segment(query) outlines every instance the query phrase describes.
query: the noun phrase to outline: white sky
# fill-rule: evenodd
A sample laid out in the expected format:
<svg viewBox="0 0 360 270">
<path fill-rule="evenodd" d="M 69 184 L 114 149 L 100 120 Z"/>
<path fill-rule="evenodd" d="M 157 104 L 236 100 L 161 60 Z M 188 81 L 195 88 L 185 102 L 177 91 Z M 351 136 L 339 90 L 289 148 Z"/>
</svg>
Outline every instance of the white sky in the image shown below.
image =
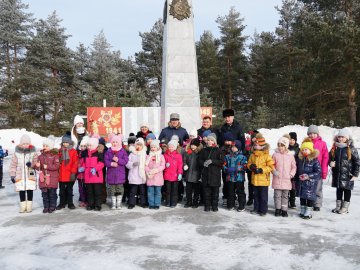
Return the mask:
<svg viewBox="0 0 360 270">
<path fill-rule="evenodd" d="M 29 4 L 28 12 L 33 13 L 36 19 L 44 19 L 55 10 L 60 18 L 63 19 L 62 26 L 67 29 L 66 34 L 72 35 L 68 41 L 68 46 L 74 49 L 80 42 L 88 46 L 93 42 L 95 36 L 103 29 L 109 43 L 113 46 L 112 50 L 120 50 L 123 57 L 131 56 L 136 52 L 141 50 L 141 39 L 138 32 L 149 32 L 157 19 L 163 17 L 163 12 L 164 0 L 77 0 L 73 1 L 67 0 L 22 0 L 24 4 Z M 254 32 L 273 31 L 278 24 L 279 14 L 275 9 L 275 5 L 281 7 L 282 0 L 193 0 L 195 20 L 196 41 L 205 30 L 209 30 L 218 38 L 218 28 L 215 21 L 218 16 L 223 16 L 228 14 L 230 7 L 233 5 L 245 20 L 244 23 L 247 26 L 244 32 L 247 36 L 252 36 Z"/>
</svg>

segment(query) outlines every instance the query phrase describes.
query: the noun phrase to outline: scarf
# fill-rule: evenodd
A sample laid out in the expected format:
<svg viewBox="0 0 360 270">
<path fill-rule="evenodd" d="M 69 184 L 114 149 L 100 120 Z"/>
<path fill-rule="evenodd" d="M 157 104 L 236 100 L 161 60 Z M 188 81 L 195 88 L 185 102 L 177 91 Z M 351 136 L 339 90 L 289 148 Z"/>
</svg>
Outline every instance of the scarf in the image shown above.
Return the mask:
<svg viewBox="0 0 360 270">
<path fill-rule="evenodd" d="M 344 148 L 348 146 L 346 143 L 343 143 L 335 142 L 336 147 L 340 148 Z"/>
<path fill-rule="evenodd" d="M 146 149 L 144 146 L 143 149 L 140 151 L 133 151 L 134 154 L 138 155 L 140 160 L 139 165 L 139 174 L 141 178 L 145 180 L 146 178 L 145 170 L 146 154 Z"/>
<path fill-rule="evenodd" d="M 149 157 L 148 161 L 146 165 L 148 165 L 150 160 L 154 157 L 155 157 L 155 160 L 158 165 L 160 162 L 160 158 L 162 154 L 162 152 L 163 151 L 159 150 L 154 152 L 152 151 L 151 150 L 149 154 L 150 158 Z"/>
<path fill-rule="evenodd" d="M 70 159 L 69 152 L 68 152 L 70 147 L 71 150 L 72 146 L 72 144 L 71 146 L 70 144 L 68 148 L 63 147 L 61 148 L 62 152 L 62 161 L 65 161 L 65 165 L 67 165 L 69 163 Z"/>
</svg>

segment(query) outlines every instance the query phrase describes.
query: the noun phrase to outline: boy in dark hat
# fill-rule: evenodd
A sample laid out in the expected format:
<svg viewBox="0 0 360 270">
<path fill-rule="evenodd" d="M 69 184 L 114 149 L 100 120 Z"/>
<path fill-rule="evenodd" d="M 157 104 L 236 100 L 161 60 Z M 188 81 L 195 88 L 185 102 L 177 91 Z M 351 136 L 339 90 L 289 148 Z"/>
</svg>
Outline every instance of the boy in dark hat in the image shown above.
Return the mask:
<svg viewBox="0 0 360 270">
<path fill-rule="evenodd" d="M 290 137 L 289 146 L 288 150 L 294 152 L 296 162 L 298 165 L 298 155 L 300 150 L 299 145 L 297 142 L 297 136 L 296 132 L 291 132 L 289 133 Z M 297 175 L 296 175 L 291 179 L 292 187 L 292 188 L 289 193 L 289 208 L 294 209 L 296 209 L 296 202 L 295 204 L 296 198 L 296 183 Z"/>
</svg>

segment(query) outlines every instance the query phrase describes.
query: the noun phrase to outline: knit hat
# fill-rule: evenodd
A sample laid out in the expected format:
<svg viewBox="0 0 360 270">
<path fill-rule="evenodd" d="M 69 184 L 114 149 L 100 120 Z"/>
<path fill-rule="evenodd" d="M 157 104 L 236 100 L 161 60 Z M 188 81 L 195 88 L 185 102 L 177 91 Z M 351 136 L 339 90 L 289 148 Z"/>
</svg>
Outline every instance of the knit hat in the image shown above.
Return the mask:
<svg viewBox="0 0 360 270">
<path fill-rule="evenodd" d="M 80 143 L 80 147 L 82 145 L 87 145 L 89 138 L 88 136 L 84 136 L 81 141 Z"/>
<path fill-rule="evenodd" d="M 261 133 L 259 133 L 261 132 L 257 133 L 255 137 L 256 141 L 257 144 L 261 146 L 264 146 L 266 143 L 265 139 Z"/>
<path fill-rule="evenodd" d="M 285 135 L 278 140 L 278 144 L 283 144 L 287 149 L 289 146 L 289 139 L 290 138 L 286 137 L 290 135 L 285 136 Z"/>
<path fill-rule="evenodd" d="M 104 145 L 102 146 L 106 146 L 106 142 L 105 138 L 101 137 L 97 140 L 99 140 L 99 144 Z"/>
<path fill-rule="evenodd" d="M 168 146 L 172 146 L 171 145 L 175 147 L 176 149 L 178 146 L 178 142 L 175 140 L 170 140 L 168 144 Z"/>
<path fill-rule="evenodd" d="M 242 146 L 241 141 L 237 140 L 236 140 L 231 144 L 234 146 L 239 150 L 241 150 Z"/>
<path fill-rule="evenodd" d="M 307 134 L 313 133 L 318 134 L 319 134 L 319 130 L 317 126 L 315 125 L 311 125 L 308 127 Z"/>
<path fill-rule="evenodd" d="M 151 133 L 150 133 L 146 136 L 146 140 L 150 139 L 155 140 L 156 138 L 155 134 Z"/>
<path fill-rule="evenodd" d="M 297 133 L 295 132 L 290 132 L 289 134 L 291 139 L 295 140 L 296 142 L 297 140 Z"/>
<path fill-rule="evenodd" d="M 53 149 L 55 144 L 55 141 L 53 136 L 51 135 L 43 141 L 43 145 L 46 145 L 50 148 L 48 149 Z"/>
<path fill-rule="evenodd" d="M 224 137 L 224 141 L 234 141 L 235 139 L 234 135 L 230 132 L 225 132 L 223 136 Z"/>
<path fill-rule="evenodd" d="M 160 141 L 156 139 L 154 140 L 150 143 L 151 148 L 152 147 L 156 146 L 154 147 L 159 148 L 160 148 Z"/>
<path fill-rule="evenodd" d="M 202 136 L 203 138 L 206 137 L 211 134 L 211 131 L 209 130 L 207 130 L 203 132 Z"/>
<path fill-rule="evenodd" d="M 234 110 L 232 109 L 225 109 L 223 112 L 223 118 L 230 116 L 234 116 L 235 114 Z"/>
<path fill-rule="evenodd" d="M 31 139 L 29 135 L 25 134 L 23 134 L 20 139 L 20 144 L 31 144 Z"/>
<path fill-rule="evenodd" d="M 135 135 L 132 133 L 130 133 L 128 138 L 127 141 L 128 145 L 131 144 L 135 144 L 136 139 L 137 139 Z"/>
<path fill-rule="evenodd" d="M 300 148 L 300 150 L 309 149 L 312 153 L 314 150 L 314 145 L 312 141 L 310 140 L 312 139 L 305 139 L 302 144 Z"/>
<path fill-rule="evenodd" d="M 189 146 L 194 145 L 198 147 L 201 143 L 199 139 L 196 138 L 192 140 L 190 144 L 191 145 Z"/>
<path fill-rule="evenodd" d="M 84 121 L 82 117 L 78 115 L 76 115 L 74 119 L 74 126 L 79 123 L 85 124 L 84 123 Z"/>
<path fill-rule="evenodd" d="M 196 129 L 192 129 L 189 134 L 189 136 L 192 136 L 196 138 L 198 135 L 198 133 Z"/>
<path fill-rule="evenodd" d="M 141 138 L 137 138 L 135 141 L 135 145 L 138 144 L 140 144 L 144 146 L 145 144 L 144 139 L 140 137 Z"/>
<path fill-rule="evenodd" d="M 97 148 L 99 144 L 99 140 L 97 138 L 93 138 L 93 137 L 89 139 L 87 144 L 89 145 L 90 150 L 93 150 Z"/>
<path fill-rule="evenodd" d="M 141 124 L 140 127 L 142 128 L 143 127 L 147 127 L 149 130 L 149 124 L 145 122 Z"/>
<path fill-rule="evenodd" d="M 341 136 L 347 138 L 345 139 L 349 140 L 351 135 L 350 134 L 350 130 L 346 128 L 341 129 L 338 133 L 337 136 L 337 137 Z"/>
<path fill-rule="evenodd" d="M 180 115 L 177 113 L 171 113 L 170 116 L 170 120 L 179 120 L 180 119 Z"/>
<path fill-rule="evenodd" d="M 122 142 L 123 139 L 121 134 L 117 135 L 113 135 L 110 140 L 111 143 L 115 142 L 115 141 L 119 143 L 121 146 Z"/>
<path fill-rule="evenodd" d="M 164 137 L 162 140 L 161 138 L 160 145 L 167 145 L 169 141 L 168 140 L 168 139 Z"/>
<path fill-rule="evenodd" d="M 178 135 L 172 135 L 171 139 L 169 140 L 176 140 L 178 143 L 180 140 Z"/>
<path fill-rule="evenodd" d="M 217 143 L 217 138 L 215 133 L 210 133 L 207 137 L 207 139 L 213 141 L 216 145 Z"/>
<path fill-rule="evenodd" d="M 73 144 L 73 142 L 70 135 L 69 134 L 65 134 L 62 138 L 62 141 L 60 142 L 64 143 Z"/>
</svg>

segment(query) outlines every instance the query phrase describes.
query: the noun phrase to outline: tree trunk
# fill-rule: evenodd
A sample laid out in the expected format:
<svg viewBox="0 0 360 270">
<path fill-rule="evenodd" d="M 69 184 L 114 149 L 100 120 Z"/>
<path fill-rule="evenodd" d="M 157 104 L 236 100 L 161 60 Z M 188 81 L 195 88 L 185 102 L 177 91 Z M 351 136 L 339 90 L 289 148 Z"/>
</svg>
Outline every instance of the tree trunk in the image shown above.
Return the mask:
<svg viewBox="0 0 360 270">
<path fill-rule="evenodd" d="M 10 70 L 11 65 L 10 62 L 11 64 L 10 55 L 10 46 L 7 42 L 6 47 L 6 66 L 7 70 L 6 74 L 7 72 L 8 81 L 11 81 L 11 68 Z"/>
<path fill-rule="evenodd" d="M 232 108 L 232 97 L 231 80 L 230 76 L 231 72 L 231 64 L 230 57 L 228 57 L 227 69 L 228 84 L 227 102 L 227 108 Z"/>
<path fill-rule="evenodd" d="M 356 118 L 357 108 L 355 99 L 356 97 L 356 91 L 355 86 L 353 82 L 351 82 L 350 87 L 349 95 L 348 96 L 349 114 L 349 122 L 350 126 L 356 126 L 357 124 Z"/>
</svg>

